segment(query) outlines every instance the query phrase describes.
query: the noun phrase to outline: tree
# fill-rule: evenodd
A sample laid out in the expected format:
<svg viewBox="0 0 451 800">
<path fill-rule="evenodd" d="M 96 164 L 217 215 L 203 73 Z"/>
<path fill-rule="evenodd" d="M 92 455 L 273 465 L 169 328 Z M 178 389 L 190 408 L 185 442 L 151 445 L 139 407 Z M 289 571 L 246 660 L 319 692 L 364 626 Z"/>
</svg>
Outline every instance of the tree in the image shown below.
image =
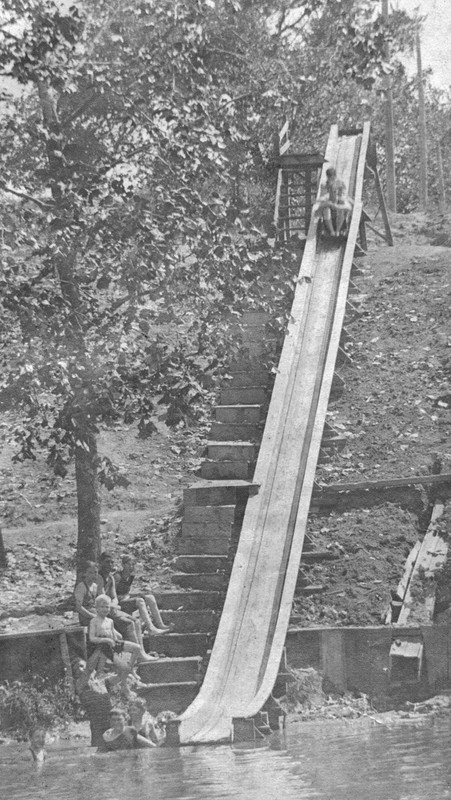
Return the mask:
<svg viewBox="0 0 451 800">
<path fill-rule="evenodd" d="M 5 260 L 2 282 L 3 336 L 8 339 L 8 356 L 1 382 L 6 391 L 14 387 L 14 402 L 25 410 L 25 424 L 16 428 L 21 458 L 34 458 L 37 447 L 47 447 L 49 463 L 63 476 L 70 458 L 75 457 L 78 504 L 78 559 L 97 558 L 100 541 L 99 479 L 109 487 L 123 478 L 108 460 L 99 461 L 96 443 L 99 421 L 138 418 L 142 430 L 147 429 L 157 401 L 167 409 L 167 423 L 174 425 L 198 412 L 205 374 L 217 375 L 226 361 L 226 317 L 259 297 L 255 230 L 230 231 L 228 189 L 233 172 L 224 151 L 242 136 L 233 123 L 215 68 L 216 54 L 203 27 L 206 4 L 194 2 L 92 4 L 88 15 L 73 7 L 63 14 L 50 0 L 8 3 L 2 29 L 3 45 L 0 62 L 7 73 L 27 88 L 24 96 L 14 102 L 16 114 L 4 120 L 3 190 L 26 201 L 23 206 L 9 209 L 14 222 L 14 248 Z M 19 12 L 24 20 L 23 36 L 16 37 Z"/>
<path fill-rule="evenodd" d="M 175 426 L 196 418 L 202 411 L 209 384 L 225 371 L 231 353 L 229 323 L 244 307 L 273 307 L 292 287 L 290 261 L 284 266 L 254 223 L 262 223 L 262 195 L 270 206 L 273 176 L 266 163 L 274 129 L 289 110 L 298 126 L 298 139 L 313 146 L 337 117 L 329 98 L 338 95 L 349 120 L 357 115 L 356 85 L 366 93 L 375 85 L 383 65 L 383 27 L 373 25 L 369 2 L 310 0 L 296 3 L 257 2 L 253 0 L 144 0 L 140 2 L 95 0 L 66 9 L 49 0 L 5 0 L 0 21 L 0 69 L 25 90 L 9 100 L 13 113 L 2 116 L 1 188 L 10 201 L 3 216 L 5 251 L 1 287 L 3 358 L 2 389 L 23 412 L 23 422 L 15 431 L 20 458 L 34 458 L 37 448 L 45 448 L 56 474 L 64 475 L 70 458 L 75 458 L 78 505 L 78 560 L 97 557 L 100 540 L 99 481 L 110 487 L 125 479 L 109 460 L 97 455 L 98 426 L 119 419 L 138 420 L 142 432 L 150 430 L 156 409 L 165 409 L 167 424 Z M 344 64 L 346 81 L 337 93 Z M 324 76 L 328 86 L 317 91 Z"/>
</svg>

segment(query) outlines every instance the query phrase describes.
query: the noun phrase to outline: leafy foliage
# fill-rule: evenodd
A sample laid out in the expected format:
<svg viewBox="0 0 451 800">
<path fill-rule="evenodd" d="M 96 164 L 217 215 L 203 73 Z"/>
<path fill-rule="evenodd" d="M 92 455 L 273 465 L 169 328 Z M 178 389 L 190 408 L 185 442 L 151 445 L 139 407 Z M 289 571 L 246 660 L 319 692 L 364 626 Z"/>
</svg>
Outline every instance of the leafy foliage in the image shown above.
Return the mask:
<svg viewBox="0 0 451 800">
<path fill-rule="evenodd" d="M 63 726 L 76 716 L 80 716 L 80 710 L 78 702 L 69 692 L 63 681 L 53 686 L 48 685 L 41 679 L 36 679 L 31 683 L 16 681 L 11 683 L 5 682 L 0 685 L 0 728 L 3 732 L 20 740 L 27 739 L 34 728 L 41 727 L 48 730 Z"/>
<path fill-rule="evenodd" d="M 124 478 L 107 460 L 99 461 L 95 443 L 100 424 L 137 420 L 144 436 L 152 430 L 156 416 L 164 415 L 168 426 L 187 426 L 201 417 L 217 382 L 240 347 L 233 325 L 244 308 L 270 308 L 283 323 L 294 272 L 291 254 L 275 253 L 270 246 L 275 172 L 273 138 L 282 117 L 288 114 L 299 145 L 307 150 L 323 140 L 328 126 L 341 111 L 345 124 L 359 122 L 364 105 L 386 70 L 383 45 L 388 32 L 369 0 L 307 0 L 281 3 L 250 0 L 144 0 L 140 2 L 95 0 L 64 9 L 51 0 L 6 0 L 0 19 L 0 70 L 23 89 L 10 98 L 0 122 L 1 188 L 4 194 L 1 300 L 2 377 L 0 383 L 1 398 L 23 409 L 24 423 L 15 430 L 19 458 L 34 458 L 37 449 L 46 448 L 50 465 L 63 476 L 72 457 L 81 466 L 77 476 L 91 472 L 93 502 L 99 479 L 110 489 Z M 400 47 L 409 39 L 404 19 L 396 29 Z M 99 510 L 80 527 L 98 527 Z"/>
</svg>

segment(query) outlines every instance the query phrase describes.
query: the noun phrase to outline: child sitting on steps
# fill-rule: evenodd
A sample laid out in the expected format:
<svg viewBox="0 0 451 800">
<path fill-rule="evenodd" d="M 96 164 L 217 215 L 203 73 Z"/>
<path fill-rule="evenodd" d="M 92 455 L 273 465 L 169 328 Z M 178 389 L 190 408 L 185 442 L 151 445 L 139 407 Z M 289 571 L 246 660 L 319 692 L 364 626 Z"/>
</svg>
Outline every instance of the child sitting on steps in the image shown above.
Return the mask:
<svg viewBox="0 0 451 800">
<path fill-rule="evenodd" d="M 114 660 L 114 656 L 125 652 L 131 654 L 130 668 L 131 672 L 139 661 L 143 663 L 155 660 L 155 656 L 143 655 L 141 648 L 137 643 L 124 640 L 119 632 L 115 630 L 113 620 L 108 617 L 111 606 L 111 600 L 107 595 L 101 594 L 95 599 L 95 608 L 96 614 L 89 624 L 89 641 L 90 645 L 99 646 L 104 658 L 103 662 L 98 664 L 97 669 L 98 677 L 102 677 L 106 659 Z"/>
<path fill-rule="evenodd" d="M 131 586 L 135 576 L 134 571 L 135 562 L 132 556 L 125 554 L 122 558 L 122 571 L 116 573 L 114 577 L 117 596 L 122 609 L 130 613 L 137 609 L 142 622 L 150 634 L 155 635 L 160 635 L 166 633 L 171 630 L 171 626 L 165 625 L 163 621 L 154 595 L 150 593 L 143 595 L 134 594 L 130 595 Z"/>
</svg>

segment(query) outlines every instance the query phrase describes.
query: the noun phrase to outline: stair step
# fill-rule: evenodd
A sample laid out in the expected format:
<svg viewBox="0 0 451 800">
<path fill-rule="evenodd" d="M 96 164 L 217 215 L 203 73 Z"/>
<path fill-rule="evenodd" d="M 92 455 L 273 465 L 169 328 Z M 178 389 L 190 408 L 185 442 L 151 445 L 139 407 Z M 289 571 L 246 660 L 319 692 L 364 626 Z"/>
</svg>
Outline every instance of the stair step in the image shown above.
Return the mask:
<svg viewBox="0 0 451 800">
<path fill-rule="evenodd" d="M 255 460 L 258 448 L 256 444 L 252 442 L 238 441 L 212 441 L 207 441 L 207 455 L 208 459 L 216 461 L 231 461 L 236 460 L 240 462 L 251 462 Z"/>
<path fill-rule="evenodd" d="M 321 443 L 321 448 L 328 450 L 328 449 L 341 451 L 346 445 L 348 441 L 348 437 L 335 435 L 337 436 L 325 435 L 327 436 L 323 436 Z"/>
<path fill-rule="evenodd" d="M 235 359 L 231 362 L 231 369 L 235 370 L 243 369 L 245 365 L 252 369 L 256 364 L 261 363 L 263 355 L 270 351 L 274 351 L 277 345 L 277 341 L 274 337 L 266 336 L 261 330 L 259 336 L 253 338 L 251 330 L 241 332 L 241 348 L 238 352 Z"/>
<path fill-rule="evenodd" d="M 253 476 L 255 469 L 255 462 L 233 460 L 229 461 L 222 460 L 218 462 L 214 460 L 206 460 L 202 463 L 200 471 L 201 477 L 207 480 L 237 479 L 244 480 L 250 480 Z"/>
<path fill-rule="evenodd" d="M 190 591 L 169 591 L 155 592 L 155 594 L 158 604 L 161 610 L 219 609 L 223 607 L 224 594 L 217 591 L 204 591 L 200 590 Z M 171 634 L 165 634 L 165 638 Z"/>
<path fill-rule="evenodd" d="M 156 636 L 150 636 L 148 640 L 149 643 L 147 648 L 149 652 L 156 652 L 164 656 L 171 657 L 180 657 L 203 656 L 207 654 L 207 650 L 211 649 L 212 640 L 208 634 L 204 632 L 196 632 L 194 633 L 172 633 Z"/>
<path fill-rule="evenodd" d="M 177 570 L 188 573 L 209 572 L 215 572 L 225 570 L 228 564 L 228 560 L 226 556 L 215 556 L 202 554 L 200 555 L 181 555 L 175 558 L 175 566 Z"/>
<path fill-rule="evenodd" d="M 247 441 L 260 441 L 262 434 L 263 428 L 261 424 L 241 423 L 233 423 L 217 422 L 212 422 L 210 434 L 212 439 L 219 441 L 236 441 L 240 440 Z"/>
<path fill-rule="evenodd" d="M 251 493 L 257 493 L 259 488 L 257 484 L 253 484 L 251 481 L 239 480 L 231 480 L 203 481 L 193 485 L 184 490 L 183 494 L 185 509 L 185 517 L 189 506 L 226 506 L 235 505 L 239 498 L 248 496 Z"/>
<path fill-rule="evenodd" d="M 296 586 L 296 595 L 306 595 L 319 594 L 325 590 L 325 586 L 320 584 L 305 584 L 307 585 Z"/>
<path fill-rule="evenodd" d="M 301 558 L 301 562 L 315 562 L 327 560 L 336 560 L 340 557 L 335 553 L 327 550 L 325 551 L 307 551 L 303 550 Z"/>
<path fill-rule="evenodd" d="M 230 548 L 231 532 L 231 528 L 228 536 L 220 535 L 203 535 L 195 534 L 194 536 L 182 534 L 177 543 L 177 552 L 181 555 L 199 555 L 222 556 L 227 556 Z"/>
<path fill-rule="evenodd" d="M 216 631 L 219 623 L 220 614 L 210 610 L 192 610 L 184 611 L 172 610 L 162 611 L 163 620 L 167 624 L 173 624 L 176 632 L 181 633 L 203 632 L 208 633 Z"/>
<path fill-rule="evenodd" d="M 154 716 L 163 711 L 172 711 L 179 716 L 193 701 L 199 690 L 199 683 L 192 681 L 181 682 L 154 684 L 137 689 L 137 694 L 145 699 L 149 712 Z"/>
<path fill-rule="evenodd" d="M 260 405 L 256 404 L 251 405 L 239 404 L 229 405 L 217 405 L 215 408 L 215 417 L 216 421 L 224 423 L 252 424 L 259 423 L 260 419 L 261 409 Z"/>
<path fill-rule="evenodd" d="M 194 503 L 189 503 L 184 509 L 183 523 L 202 526 L 209 525 L 219 528 L 225 528 L 229 525 L 233 524 L 235 513 L 235 504 L 221 504 L 208 505 L 208 503 L 197 505 Z M 206 485 L 205 482 L 199 482 L 198 486 L 202 488 Z M 195 484 L 186 491 L 197 488 Z M 209 482 L 206 486 L 210 486 Z"/>
<path fill-rule="evenodd" d="M 225 387 L 220 389 L 220 402 L 225 405 L 244 404 L 252 404 L 261 405 L 266 403 L 268 398 L 266 390 L 258 386 L 251 386 L 247 387 Z"/>
<path fill-rule="evenodd" d="M 172 576 L 172 582 L 184 588 L 191 589 L 209 590 L 218 591 L 225 590 L 228 583 L 229 576 L 222 573 L 174 573 Z"/>
<path fill-rule="evenodd" d="M 266 387 L 270 381 L 269 373 L 265 370 L 254 370 L 236 369 L 230 371 L 231 376 L 230 387 Z"/>
<path fill-rule="evenodd" d="M 199 682 L 202 662 L 202 657 L 198 656 L 193 656 L 189 657 L 169 658 L 162 658 L 156 661 L 141 664 L 139 667 L 139 675 L 141 680 L 146 683 L 158 684 L 163 683 L 186 682 Z"/>
</svg>

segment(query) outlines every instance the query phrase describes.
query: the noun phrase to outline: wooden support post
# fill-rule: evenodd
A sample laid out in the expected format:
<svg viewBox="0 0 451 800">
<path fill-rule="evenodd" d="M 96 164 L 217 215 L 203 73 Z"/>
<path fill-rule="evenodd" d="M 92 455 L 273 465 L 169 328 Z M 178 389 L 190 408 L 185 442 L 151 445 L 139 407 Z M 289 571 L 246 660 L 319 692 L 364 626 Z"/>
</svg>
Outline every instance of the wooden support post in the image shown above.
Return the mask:
<svg viewBox="0 0 451 800">
<path fill-rule="evenodd" d="M 290 220 L 289 177 L 286 171 L 282 171 L 282 196 L 283 200 L 282 205 L 282 212 L 281 227 L 283 232 L 282 235 L 282 241 L 288 242 L 290 237 Z"/>
<path fill-rule="evenodd" d="M 307 235 L 311 219 L 312 211 L 312 172 L 311 168 L 307 167 L 305 175 L 305 234 Z"/>
<path fill-rule="evenodd" d="M 381 183 L 380 178 L 377 167 L 376 167 L 373 172 L 378 199 L 384 223 L 385 232 L 387 244 L 392 247 L 394 244 L 384 196 Z"/>
<path fill-rule="evenodd" d="M 427 133 L 424 86 L 421 52 L 421 46 L 419 29 L 417 29 L 416 40 L 417 74 L 419 114 L 419 139 L 420 161 L 420 189 L 419 193 L 420 203 L 420 207 L 423 211 L 427 211 L 428 201 L 428 165 L 427 142 Z"/>
<path fill-rule="evenodd" d="M 360 314 L 360 313 L 356 307 L 348 300 L 347 299 L 346 306 L 346 313 L 348 317 L 355 318 L 361 315 Z"/>
<path fill-rule="evenodd" d="M 358 243 L 356 243 L 354 251 L 354 257 L 362 257 L 366 255 L 366 253 Z"/>
<path fill-rule="evenodd" d="M 364 251 L 368 251 L 368 246 L 366 234 L 365 221 L 364 213 L 362 211 L 362 214 L 359 226 L 359 231 L 360 243 L 361 247 Z"/>
<path fill-rule="evenodd" d="M 8 562 L 7 557 L 6 550 L 4 546 L 3 536 L 1 526 L 0 528 L 0 569 L 4 569 L 8 567 Z"/>
<path fill-rule="evenodd" d="M 345 365 L 349 366 L 353 363 L 351 358 L 347 353 L 342 347 L 339 347 L 337 357 L 337 363 L 341 365 Z"/>
<path fill-rule="evenodd" d="M 441 214 L 445 213 L 446 209 L 446 195 L 444 177 L 443 167 L 442 152 L 440 140 L 438 140 L 436 145 L 437 155 L 438 184 L 439 194 L 439 207 Z"/>
<path fill-rule="evenodd" d="M 345 386 L 345 382 L 343 378 L 336 372 L 334 372 L 333 377 L 331 389 L 331 395 L 336 395 L 334 396 L 340 395 L 343 393 Z"/>
<path fill-rule="evenodd" d="M 75 692 L 75 688 L 72 670 L 67 639 L 66 633 L 62 632 L 59 636 L 60 650 L 62 660 L 64 668 L 65 676 L 65 681 L 71 693 L 74 694 Z"/>
<path fill-rule="evenodd" d="M 353 338 L 350 334 L 348 330 L 345 326 L 343 326 L 341 331 L 340 340 L 340 346 L 343 347 L 347 344 L 353 342 Z"/>
<path fill-rule="evenodd" d="M 351 277 L 356 277 L 360 276 L 364 274 L 363 270 L 355 263 L 357 262 L 353 262 L 351 269 Z"/>
</svg>

